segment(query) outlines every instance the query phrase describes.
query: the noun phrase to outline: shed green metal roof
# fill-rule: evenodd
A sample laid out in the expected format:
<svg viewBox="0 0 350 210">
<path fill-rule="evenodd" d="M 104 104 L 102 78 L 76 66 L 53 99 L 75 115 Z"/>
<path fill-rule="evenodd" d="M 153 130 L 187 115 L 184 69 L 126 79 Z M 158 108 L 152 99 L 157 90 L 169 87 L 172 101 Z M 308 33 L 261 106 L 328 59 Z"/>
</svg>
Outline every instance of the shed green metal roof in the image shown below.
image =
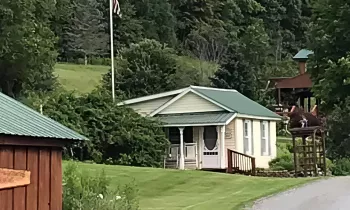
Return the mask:
<svg viewBox="0 0 350 210">
<path fill-rule="evenodd" d="M 0 93 L 0 134 L 13 135 L 23 136 L 38 137 L 51 138 L 60 139 L 83 140 L 88 140 L 87 138 L 74 131 L 51 119 L 39 113 L 19 102 L 9 97 L 4 94 Z"/>
<path fill-rule="evenodd" d="M 282 118 L 274 112 L 270 110 L 256 102 L 250 99 L 237 91 L 233 90 L 220 89 L 208 88 L 204 88 L 193 86 L 192 87 L 195 91 L 223 106 L 226 107 L 235 112 L 241 114 L 256 116 L 263 117 L 268 117 L 280 119 Z"/>
<path fill-rule="evenodd" d="M 223 125 L 231 118 L 235 115 L 235 113 L 223 112 L 214 112 L 210 113 L 201 113 L 183 114 L 161 115 L 157 116 L 157 119 L 164 123 L 166 127 L 167 126 L 171 126 L 192 125 L 199 125 L 210 124 Z"/>
<path fill-rule="evenodd" d="M 293 58 L 295 60 L 307 60 L 309 55 L 313 54 L 313 51 L 307 50 L 308 49 L 303 49 L 299 51 Z"/>
</svg>

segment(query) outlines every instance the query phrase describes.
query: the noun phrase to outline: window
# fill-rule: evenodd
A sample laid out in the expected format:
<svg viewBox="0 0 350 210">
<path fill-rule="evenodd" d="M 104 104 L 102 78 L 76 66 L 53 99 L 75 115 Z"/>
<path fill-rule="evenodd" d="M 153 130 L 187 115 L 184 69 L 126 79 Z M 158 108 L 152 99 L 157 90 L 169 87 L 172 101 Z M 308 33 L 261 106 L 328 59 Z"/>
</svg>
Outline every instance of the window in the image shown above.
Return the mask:
<svg viewBox="0 0 350 210">
<path fill-rule="evenodd" d="M 253 154 L 252 147 L 253 149 L 252 140 L 252 121 L 250 120 L 244 120 L 244 126 L 243 124 L 244 129 L 243 133 L 244 141 L 244 153 L 249 155 Z"/>
<path fill-rule="evenodd" d="M 267 121 L 262 121 L 261 124 L 261 153 L 264 157 L 265 156 L 269 155 L 269 146 L 270 142 L 269 133 L 269 122 Z"/>
</svg>

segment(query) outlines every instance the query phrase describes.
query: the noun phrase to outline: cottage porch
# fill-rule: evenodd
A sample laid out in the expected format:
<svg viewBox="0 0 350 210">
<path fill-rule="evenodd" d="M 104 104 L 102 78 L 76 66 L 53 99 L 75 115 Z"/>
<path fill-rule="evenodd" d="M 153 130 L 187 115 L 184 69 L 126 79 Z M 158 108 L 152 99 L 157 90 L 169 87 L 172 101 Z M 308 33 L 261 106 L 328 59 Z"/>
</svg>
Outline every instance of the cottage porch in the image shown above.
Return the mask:
<svg viewBox="0 0 350 210">
<path fill-rule="evenodd" d="M 198 113 L 175 115 L 169 115 L 157 116 L 161 121 L 165 123 L 164 130 L 171 144 L 165 162 L 165 167 L 171 168 L 186 169 L 222 169 L 226 168 L 225 130 L 227 123 L 232 121 L 235 115 L 232 113 L 219 112 L 217 113 Z"/>
</svg>

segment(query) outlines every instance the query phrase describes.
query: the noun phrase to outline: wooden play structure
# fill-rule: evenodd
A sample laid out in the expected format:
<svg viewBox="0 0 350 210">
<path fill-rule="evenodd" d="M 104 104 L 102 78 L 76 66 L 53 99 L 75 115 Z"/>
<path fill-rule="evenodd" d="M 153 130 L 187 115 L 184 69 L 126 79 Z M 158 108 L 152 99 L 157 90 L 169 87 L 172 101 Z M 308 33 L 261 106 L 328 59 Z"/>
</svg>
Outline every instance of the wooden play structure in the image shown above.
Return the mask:
<svg viewBox="0 0 350 210">
<path fill-rule="evenodd" d="M 327 174 L 326 162 L 325 143 L 325 130 L 320 126 L 313 127 L 295 128 L 289 129 L 292 135 L 294 152 L 294 169 L 296 177 L 301 176 L 320 176 L 318 175 L 326 176 Z M 301 141 L 300 141 L 296 138 L 301 138 Z"/>
<path fill-rule="evenodd" d="M 276 105 L 274 106 L 275 112 L 281 115 L 292 111 L 292 107 L 296 106 L 302 109 L 306 112 L 314 113 L 314 115 L 318 116 L 318 111 L 320 100 L 313 97 L 313 94 L 311 90 L 312 86 L 312 81 L 309 73 L 307 73 L 306 63 L 309 55 L 313 54 L 313 52 L 303 49 L 296 54 L 293 59 L 298 62 L 299 68 L 299 75 L 292 77 L 278 77 L 270 78 L 267 86 L 275 90 Z"/>
</svg>

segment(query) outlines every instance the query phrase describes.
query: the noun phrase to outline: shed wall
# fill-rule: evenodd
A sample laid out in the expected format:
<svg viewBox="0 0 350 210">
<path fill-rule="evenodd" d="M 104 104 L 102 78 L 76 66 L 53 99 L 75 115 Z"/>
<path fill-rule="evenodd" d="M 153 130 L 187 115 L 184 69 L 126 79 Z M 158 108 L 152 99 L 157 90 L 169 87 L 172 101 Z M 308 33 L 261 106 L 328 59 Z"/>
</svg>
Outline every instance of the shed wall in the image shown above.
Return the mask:
<svg viewBox="0 0 350 210">
<path fill-rule="evenodd" d="M 8 146 L 0 145 L 0 168 L 7 168 L 12 169 L 27 170 L 31 172 L 31 181 L 30 185 L 23 187 L 19 187 L 12 189 L 8 189 L 0 190 L 0 210 L 62 210 L 62 152 L 60 147 L 42 147 L 20 146 Z"/>
</svg>

